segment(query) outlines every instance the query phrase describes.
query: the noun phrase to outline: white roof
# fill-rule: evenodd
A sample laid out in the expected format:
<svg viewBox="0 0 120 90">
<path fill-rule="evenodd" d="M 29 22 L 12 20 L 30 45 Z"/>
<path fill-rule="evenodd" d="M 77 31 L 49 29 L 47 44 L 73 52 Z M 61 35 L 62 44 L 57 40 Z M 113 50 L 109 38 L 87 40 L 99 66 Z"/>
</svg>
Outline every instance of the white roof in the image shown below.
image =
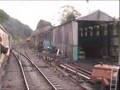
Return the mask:
<svg viewBox="0 0 120 90">
<path fill-rule="evenodd" d="M 9 34 L 4 27 L 0 24 L 0 29 L 4 31 L 5 33 Z"/>
</svg>

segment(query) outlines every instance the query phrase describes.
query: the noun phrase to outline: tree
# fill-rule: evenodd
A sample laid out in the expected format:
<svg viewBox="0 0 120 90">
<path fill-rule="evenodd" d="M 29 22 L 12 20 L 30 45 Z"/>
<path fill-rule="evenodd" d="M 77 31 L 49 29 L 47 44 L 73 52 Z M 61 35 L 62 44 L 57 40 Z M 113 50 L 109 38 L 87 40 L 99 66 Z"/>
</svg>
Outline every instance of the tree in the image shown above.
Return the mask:
<svg viewBox="0 0 120 90">
<path fill-rule="evenodd" d="M 9 16 L 10 15 L 7 15 L 4 11 L 0 9 L 0 23 L 2 23 L 7 20 L 8 20 Z"/>
<path fill-rule="evenodd" d="M 66 5 L 61 8 L 62 9 L 62 13 L 61 17 L 62 15 L 61 20 L 61 24 L 71 21 L 75 19 L 79 16 L 82 15 L 76 10 L 75 9 L 73 6 Z"/>
</svg>

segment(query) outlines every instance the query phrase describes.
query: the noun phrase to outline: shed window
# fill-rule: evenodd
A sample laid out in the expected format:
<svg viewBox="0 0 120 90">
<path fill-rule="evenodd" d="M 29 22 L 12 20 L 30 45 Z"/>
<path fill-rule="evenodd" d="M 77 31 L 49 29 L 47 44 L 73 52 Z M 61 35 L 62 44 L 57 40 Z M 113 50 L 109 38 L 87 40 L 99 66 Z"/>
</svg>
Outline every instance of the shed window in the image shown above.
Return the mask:
<svg viewBox="0 0 120 90">
<path fill-rule="evenodd" d="M 93 30 L 91 28 L 90 32 L 90 36 L 93 36 Z"/>
<path fill-rule="evenodd" d="M 93 36 L 93 27 L 89 26 L 88 29 L 89 27 L 90 36 Z"/>
<path fill-rule="evenodd" d="M 83 32 L 81 32 L 81 37 L 83 37 Z"/>
<path fill-rule="evenodd" d="M 100 31 L 98 30 L 97 29 L 96 35 L 99 36 L 100 35 Z"/>
<path fill-rule="evenodd" d="M 83 29 L 81 27 L 80 30 L 81 37 L 83 37 Z"/>
<path fill-rule="evenodd" d="M 89 26 L 88 29 L 89 27 L 89 35 L 92 36 L 93 36 L 93 27 Z"/>
<path fill-rule="evenodd" d="M 97 25 L 96 28 L 96 36 L 99 36 L 100 35 L 100 31 L 99 30 L 100 26 Z"/>
<path fill-rule="evenodd" d="M 87 28 L 85 28 L 85 36 L 87 36 Z"/>
<path fill-rule="evenodd" d="M 112 38 L 112 44 L 115 45 L 119 45 L 119 39 L 117 38 Z"/>
<path fill-rule="evenodd" d="M 108 34 L 107 25 L 104 25 L 104 35 L 106 36 Z"/>
<path fill-rule="evenodd" d="M 104 30 L 104 35 L 106 36 L 108 32 L 106 31 L 108 30 Z"/>
<path fill-rule="evenodd" d="M 113 35 L 117 35 L 117 29 L 113 29 Z"/>
</svg>

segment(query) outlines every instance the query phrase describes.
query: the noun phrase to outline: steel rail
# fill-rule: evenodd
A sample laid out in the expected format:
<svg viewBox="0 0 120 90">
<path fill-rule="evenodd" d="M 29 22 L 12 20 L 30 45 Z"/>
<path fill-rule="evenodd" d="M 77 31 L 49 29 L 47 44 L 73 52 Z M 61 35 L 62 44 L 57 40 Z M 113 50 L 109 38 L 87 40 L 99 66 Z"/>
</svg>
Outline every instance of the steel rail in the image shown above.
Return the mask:
<svg viewBox="0 0 120 90">
<path fill-rule="evenodd" d="M 62 68 L 64 68 L 71 72 L 75 74 L 79 74 L 78 75 L 83 77 L 84 78 L 88 80 L 90 80 L 90 77 L 92 73 L 89 71 L 88 71 L 85 69 L 81 67 L 76 66 L 73 64 L 74 65 L 67 64 L 62 62 L 61 64 L 60 62 L 58 66 Z"/>
<path fill-rule="evenodd" d="M 42 72 L 37 65 L 36 65 L 32 62 L 30 58 L 26 52 L 25 50 L 25 54 L 27 55 L 22 54 L 24 53 L 18 52 L 16 49 L 16 52 L 20 53 L 22 55 L 32 63 L 43 76 L 53 88 L 54 90 L 58 90 L 52 82 L 51 84 L 51 82 L 44 74 L 43 72 L 42 74 Z M 88 79 L 90 79 L 90 78 L 80 73 L 78 73 L 79 75 L 84 77 Z M 82 86 L 81 85 L 81 89 L 84 90 L 88 90 L 88 89 Z M 75 71 L 71 69 L 69 70 L 72 70 L 75 74 Z M 66 67 L 66 66 L 65 65 L 65 67 Z M 60 88 L 60 90 L 61 90 L 61 89 Z"/>
<path fill-rule="evenodd" d="M 19 57 L 16 56 L 14 52 L 12 52 L 19 64 L 20 68 L 22 72 L 22 77 L 23 75 L 25 85 L 27 90 L 30 90 L 27 79 L 26 78 L 25 74 L 21 61 L 20 62 Z"/>
<path fill-rule="evenodd" d="M 28 60 L 30 61 L 33 66 L 35 66 L 36 70 L 37 69 L 46 80 L 52 87 L 54 90 L 58 90 L 54 85 L 46 76 L 39 68 L 37 65 L 34 65 L 36 64 L 32 62 L 28 56 L 29 55 L 24 55 L 23 53 L 16 51 L 19 53 L 23 56 Z"/>
<path fill-rule="evenodd" d="M 72 68 L 67 66 L 68 65 L 62 64 L 60 64 L 60 67 L 64 68 L 71 72 L 75 74 L 77 74 L 82 77 L 88 80 L 90 80 L 90 77 L 85 75 L 82 73 Z"/>
<path fill-rule="evenodd" d="M 81 73 L 86 75 L 87 76 L 91 76 L 91 73 L 87 72 L 85 69 L 81 68 L 80 69 L 75 67 L 76 66 L 72 66 L 68 64 L 64 64 L 64 65 L 69 67 L 75 70 L 76 71 L 81 72 Z"/>
<path fill-rule="evenodd" d="M 78 74 L 87 79 L 90 79 L 90 77 L 92 73 L 92 72 L 89 71 L 81 67 L 79 67 L 73 64 L 66 64 L 62 62 L 61 63 L 60 62 L 58 66 L 65 68 L 74 73 L 76 72 L 80 72 Z M 55 62 L 56 62 L 56 61 L 55 60 Z"/>
<path fill-rule="evenodd" d="M 30 58 L 26 52 L 25 50 L 26 57 L 27 56 L 30 60 Z M 87 89 L 81 86 L 81 87 L 83 90 L 87 90 Z M 54 90 L 59 90 L 57 88 Z M 37 66 L 36 65 L 36 67 L 37 67 Z M 38 67 L 38 69 L 39 69 L 39 68 Z M 46 76 L 46 78 L 47 78 L 47 77 Z M 51 82 L 51 84 L 52 84 L 52 83 Z M 60 90 L 61 90 L 61 89 L 60 88 Z"/>
<path fill-rule="evenodd" d="M 84 72 L 90 75 L 92 74 L 92 71 L 89 71 L 85 69 L 84 68 L 79 66 L 76 64 L 70 64 L 70 66 L 74 67 L 79 70 Z"/>
</svg>

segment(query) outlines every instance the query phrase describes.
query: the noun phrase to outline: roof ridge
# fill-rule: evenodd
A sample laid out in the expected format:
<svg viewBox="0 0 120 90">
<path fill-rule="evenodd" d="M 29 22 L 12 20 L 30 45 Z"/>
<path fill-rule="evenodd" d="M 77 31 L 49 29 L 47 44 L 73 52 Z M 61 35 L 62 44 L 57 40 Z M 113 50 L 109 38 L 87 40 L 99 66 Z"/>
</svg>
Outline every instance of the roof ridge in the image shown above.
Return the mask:
<svg viewBox="0 0 120 90">
<path fill-rule="evenodd" d="M 107 21 L 113 21 L 113 17 L 112 17 L 106 13 L 98 9 L 98 10 L 95 11 L 87 15 L 81 17 L 76 20 L 95 20 L 100 21 L 98 20 Z"/>
</svg>

